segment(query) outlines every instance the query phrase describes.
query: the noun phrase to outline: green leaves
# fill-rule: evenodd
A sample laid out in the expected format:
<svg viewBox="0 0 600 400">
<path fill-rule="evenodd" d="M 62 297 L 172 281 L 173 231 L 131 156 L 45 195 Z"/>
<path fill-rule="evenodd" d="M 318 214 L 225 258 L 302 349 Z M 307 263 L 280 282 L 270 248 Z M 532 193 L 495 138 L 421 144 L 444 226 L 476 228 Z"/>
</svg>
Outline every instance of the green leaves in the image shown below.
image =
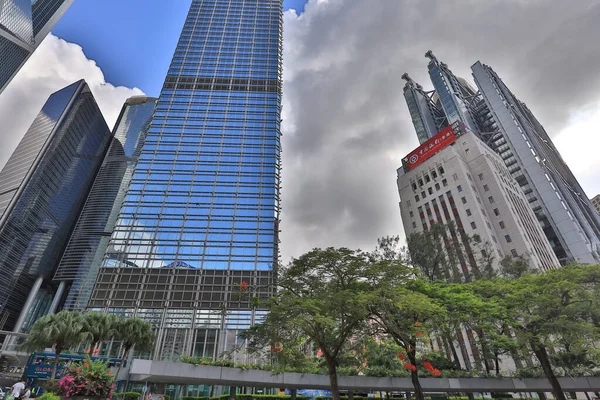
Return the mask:
<svg viewBox="0 0 600 400">
<path fill-rule="evenodd" d="M 136 350 L 142 352 L 151 350 L 154 342 L 154 337 L 151 324 L 138 318 L 128 318 L 119 320 L 115 327 L 116 339 L 122 341 L 126 352 L 134 346 L 136 347 Z"/>
<path fill-rule="evenodd" d="M 565 374 L 584 374 L 594 368 L 600 353 L 596 347 L 600 337 L 600 266 L 571 266 L 534 274 L 524 258 L 503 260 L 501 271 L 490 271 L 483 263 L 476 272 L 465 275 L 456 271 L 456 254 L 451 254 L 434 244 L 454 227 L 441 225 L 431 230 L 425 240 L 412 243 L 410 261 L 406 257 L 406 251 L 398 246 L 399 238 L 390 237 L 381 239 L 376 250 L 370 253 L 344 248 L 313 249 L 280 270 L 277 293 L 264 303 L 269 312 L 264 323 L 252 327 L 244 333 L 251 351 L 260 352 L 274 362 L 273 370 L 319 370 L 327 366 L 331 379 L 335 378 L 338 368 L 380 376 L 410 375 L 417 388 L 418 374 L 429 373 L 421 364 L 428 363 L 443 374 L 500 374 L 500 359 L 503 355 L 523 359 L 537 357 L 547 377 L 551 379 L 555 367 Z M 474 362 L 474 371 L 462 371 L 457 354 L 457 332 L 468 331 L 470 345 L 477 346 L 482 360 Z M 443 347 L 444 351 L 429 351 L 433 344 Z M 472 246 L 484 246 L 471 237 Z M 382 343 L 370 342 L 370 337 L 377 337 Z M 314 356 L 318 348 L 322 356 Z"/>
<path fill-rule="evenodd" d="M 86 333 L 84 330 L 84 320 L 81 313 L 66 311 L 61 311 L 60 313 L 45 316 L 37 320 L 32 327 L 24 343 L 22 344 L 22 348 L 27 351 L 36 351 L 54 347 L 59 351 L 71 348 L 83 343 L 86 337 Z"/>
<path fill-rule="evenodd" d="M 83 325 L 84 337 L 91 343 L 90 354 L 93 355 L 94 350 L 98 344 L 115 336 L 118 322 L 118 318 L 117 315 L 94 311 L 93 311 L 83 313 Z"/>
<path fill-rule="evenodd" d="M 122 341 L 123 345 L 123 360 L 133 346 L 141 352 L 151 350 L 154 342 L 154 337 L 151 324 L 136 318 L 120 319 L 114 315 L 100 312 L 89 312 L 83 313 L 72 311 L 62 311 L 58 313 L 45 316 L 37 320 L 32 327 L 29 334 L 21 347 L 25 351 L 38 351 L 53 347 L 56 354 L 52 376 L 54 378 L 60 353 L 84 344 L 91 344 L 89 352 L 93 355 L 94 348 L 103 341 L 114 339 Z"/>
</svg>

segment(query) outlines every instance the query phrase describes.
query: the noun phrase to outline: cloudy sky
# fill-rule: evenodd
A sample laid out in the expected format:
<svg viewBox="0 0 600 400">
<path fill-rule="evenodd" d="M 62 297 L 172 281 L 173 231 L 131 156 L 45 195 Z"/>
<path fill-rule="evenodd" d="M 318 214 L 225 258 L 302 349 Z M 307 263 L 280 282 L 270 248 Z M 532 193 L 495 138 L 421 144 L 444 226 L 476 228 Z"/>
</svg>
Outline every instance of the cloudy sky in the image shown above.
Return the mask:
<svg viewBox="0 0 600 400">
<path fill-rule="evenodd" d="M 600 35 L 600 2 L 588 0 L 457 1 L 351 0 L 309 0 L 302 10 L 302 0 L 288 0 L 284 20 L 284 81 L 282 250 L 284 261 L 314 247 L 339 246 L 370 248 L 381 235 L 403 235 L 394 175 L 402 157 L 418 144 L 402 95 L 403 72 L 430 89 L 424 52 L 431 50 L 457 74 L 472 81 L 469 68 L 477 59 L 492 66 L 519 98 L 527 103 L 546 128 L 589 196 L 600 193 L 600 157 L 595 155 L 600 145 L 600 45 L 597 40 Z M 140 92 L 157 95 L 175 44 L 180 27 L 189 1 L 180 0 L 164 18 L 172 18 L 169 31 L 156 37 L 159 45 L 135 52 L 136 46 L 117 55 L 103 49 L 103 39 L 114 37 L 125 38 L 133 29 L 125 23 L 114 25 L 106 35 L 89 36 L 89 26 L 80 18 L 95 2 L 78 0 L 54 31 L 60 38 L 50 35 L 0 98 L 0 165 L 3 165 L 50 93 L 83 76 L 89 82 L 110 125 L 114 122 L 124 99 Z M 122 54 L 129 54 L 137 73 L 119 73 L 124 67 Z M 148 10 L 155 6 L 158 19 L 160 2 L 149 0 Z"/>
</svg>

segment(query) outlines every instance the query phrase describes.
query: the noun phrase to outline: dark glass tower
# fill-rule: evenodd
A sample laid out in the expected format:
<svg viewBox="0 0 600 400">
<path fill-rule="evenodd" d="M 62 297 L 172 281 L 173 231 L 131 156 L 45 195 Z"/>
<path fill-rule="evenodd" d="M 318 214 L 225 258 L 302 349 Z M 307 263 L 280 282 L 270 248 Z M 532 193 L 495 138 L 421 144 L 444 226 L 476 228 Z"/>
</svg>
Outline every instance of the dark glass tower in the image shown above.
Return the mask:
<svg viewBox="0 0 600 400">
<path fill-rule="evenodd" d="M 75 0 L 0 0 L 0 94 L 57 22 Z"/>
<path fill-rule="evenodd" d="M 157 99 L 143 96 L 129 98 L 125 103 L 113 131 L 114 137 L 82 211 L 55 275 L 54 280 L 60 283 L 59 288 L 69 287 L 63 308 L 78 310 L 85 309 L 111 236 L 137 161 L 141 151 Z"/>
<path fill-rule="evenodd" d="M 28 323 L 57 306 L 53 301 L 56 288 L 50 281 L 64 249 L 110 142 L 111 134 L 87 84 L 81 80 L 51 95 L 0 174 L 0 281 L 2 285 L 0 292 L 0 329 L 19 331 L 26 328 Z"/>
<path fill-rule="evenodd" d="M 177 360 L 181 354 L 215 356 L 238 345 L 237 333 L 258 320 L 265 312 L 253 308 L 249 297 L 268 295 L 278 259 L 282 29 L 282 0 L 193 0 L 158 102 L 154 116 L 92 295 L 89 306 L 124 315 L 135 315 L 153 322 L 158 333 L 153 359 Z"/>
</svg>

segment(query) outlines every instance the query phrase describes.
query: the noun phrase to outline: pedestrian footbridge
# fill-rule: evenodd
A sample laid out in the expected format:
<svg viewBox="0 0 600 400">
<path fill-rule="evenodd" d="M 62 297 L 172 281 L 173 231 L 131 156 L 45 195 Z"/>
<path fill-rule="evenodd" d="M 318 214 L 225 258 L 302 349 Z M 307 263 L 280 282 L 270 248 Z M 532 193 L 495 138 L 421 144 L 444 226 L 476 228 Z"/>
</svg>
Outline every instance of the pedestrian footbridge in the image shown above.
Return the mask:
<svg viewBox="0 0 600 400">
<path fill-rule="evenodd" d="M 135 382 L 162 383 L 192 385 L 201 384 L 246 387 L 263 387 L 297 389 L 329 389 L 329 379 L 327 375 L 292 373 L 275 374 L 269 371 L 253 370 L 212 366 L 134 359 L 130 366 L 120 378 Z M 542 378 L 525 379 L 507 378 L 421 378 L 420 382 L 425 392 L 450 392 L 551 392 L 551 387 L 548 381 Z M 339 389 L 357 391 L 413 391 L 410 378 L 373 377 L 362 376 L 339 376 Z M 600 377 L 564 377 L 559 380 L 565 392 L 600 392 Z"/>
</svg>

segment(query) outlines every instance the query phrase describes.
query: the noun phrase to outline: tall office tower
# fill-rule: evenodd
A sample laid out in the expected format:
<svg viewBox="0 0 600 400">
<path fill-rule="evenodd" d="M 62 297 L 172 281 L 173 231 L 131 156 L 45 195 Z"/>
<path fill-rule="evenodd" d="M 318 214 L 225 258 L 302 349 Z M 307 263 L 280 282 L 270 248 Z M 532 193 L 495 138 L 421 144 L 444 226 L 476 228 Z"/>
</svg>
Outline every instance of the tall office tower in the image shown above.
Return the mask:
<svg viewBox="0 0 600 400">
<path fill-rule="evenodd" d="M 543 271 L 559 266 L 559 262 L 527 202 L 526 197 L 503 163 L 502 159 L 461 123 L 457 123 L 446 128 L 409 154 L 403 161 L 403 167 L 398 170 L 398 188 L 401 199 L 400 208 L 406 235 L 423 232 L 438 223 L 453 225 L 449 230 L 446 245 L 453 246 L 461 276 L 446 276 L 451 280 L 470 280 L 469 273 L 476 269 L 481 269 L 481 258 L 485 257 L 494 269 L 499 269 L 499 263 L 504 257 L 523 255 L 529 258 L 530 266 Z M 475 235 L 479 237 L 485 248 L 478 246 L 466 239 Z"/>
<path fill-rule="evenodd" d="M 18 331 L 26 329 L 28 324 L 39 316 L 56 308 L 60 296 L 55 296 L 56 286 L 50 281 L 71 233 L 110 142 L 111 134 L 87 84 L 82 79 L 51 95 L 3 169 L 0 173 L 0 279 L 2 286 L 0 293 L 0 329 Z"/>
<path fill-rule="evenodd" d="M 521 187 L 558 259 L 564 264 L 569 262 L 600 263 L 600 219 L 578 182 L 561 157 L 545 130 L 525 105 L 517 99 L 490 67 L 477 62 L 472 67 L 477 90 L 461 78 L 454 75 L 447 66 L 428 51 L 426 56 L 430 61 L 428 66 L 435 93 L 429 95 L 433 102 L 438 98 L 449 125 L 458 120 L 478 136 L 502 158 L 506 166 Z M 415 126 L 418 137 L 422 142 L 422 125 L 416 121 Z M 414 122 L 414 103 L 406 99 Z"/>
<path fill-rule="evenodd" d="M 498 155 L 459 121 L 448 126 L 409 154 L 403 160 L 403 165 L 398 171 L 397 185 L 400 197 L 400 209 L 406 237 L 433 229 L 439 233 L 440 246 L 444 253 L 445 262 L 440 262 L 435 278 L 458 282 L 468 281 L 500 268 L 501 261 L 508 257 L 524 256 L 531 267 L 540 270 L 553 269 L 560 264 L 527 202 L 527 198 Z M 481 369 L 482 357 L 475 343 L 471 343 L 474 333 L 467 327 L 462 327 L 455 338 L 461 365 L 469 369 L 478 364 Z M 514 369 L 515 365 L 520 365 L 518 360 L 503 359 L 503 369 Z M 444 228 L 437 230 L 438 224 L 443 224 Z"/>
<path fill-rule="evenodd" d="M 494 71 L 490 67 L 477 62 L 472 67 L 473 75 L 493 120 L 497 126 L 497 133 L 488 139 L 488 143 L 501 155 L 509 169 L 528 197 L 531 206 L 538 218 L 559 259 L 564 262 L 571 261 L 586 263 L 600 263 L 600 220 L 592 204 L 554 145 L 548 134 L 526 105 L 517 99 Z"/>
<path fill-rule="evenodd" d="M 264 317 L 265 311 L 253 309 L 250 297 L 270 294 L 278 259 L 282 30 L 282 0 L 193 0 L 171 64 L 135 171 L 89 303 L 89 308 L 106 310 L 123 315 L 134 315 L 152 322 L 156 330 L 156 346 L 151 358 L 159 360 L 178 360 L 181 354 L 213 357 L 240 344 L 237 333 Z"/>
<path fill-rule="evenodd" d="M 54 281 L 59 283 L 59 294 L 67 287 L 67 293 L 63 308 L 74 310 L 81 310 L 86 308 L 95 281 L 111 236 L 137 161 L 141 151 L 157 99 L 143 96 L 137 96 L 127 99 L 113 130 L 114 136 L 107 154 L 99 171 L 59 265 L 54 276 Z"/>
<path fill-rule="evenodd" d="M 57 22 L 75 0 L 0 0 L 0 94 Z"/>
</svg>

